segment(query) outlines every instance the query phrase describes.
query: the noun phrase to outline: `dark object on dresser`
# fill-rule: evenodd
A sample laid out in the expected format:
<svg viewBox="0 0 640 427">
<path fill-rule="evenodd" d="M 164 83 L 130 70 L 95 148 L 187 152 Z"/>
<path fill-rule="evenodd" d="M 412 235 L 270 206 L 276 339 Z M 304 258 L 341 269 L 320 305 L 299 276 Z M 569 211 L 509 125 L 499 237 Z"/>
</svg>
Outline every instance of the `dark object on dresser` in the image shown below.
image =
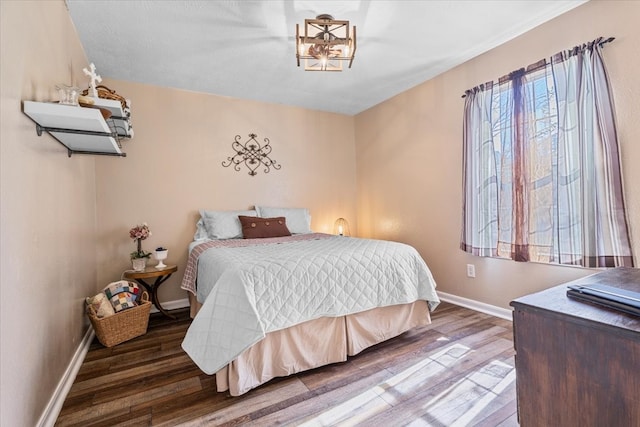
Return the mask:
<svg viewBox="0 0 640 427">
<path fill-rule="evenodd" d="M 640 316 L 640 292 L 636 292 L 601 284 L 588 285 L 572 285 L 568 286 L 567 295 L 568 297 L 591 303 L 597 304 L 629 313 Z"/>
<path fill-rule="evenodd" d="M 569 298 L 567 294 L 568 285 L 605 285 L 635 292 L 640 292 L 640 269 L 628 268 L 616 268 L 512 301 L 517 384 L 518 413 L 520 426 L 638 426 L 640 422 L 640 317 L 614 309 Z"/>
</svg>

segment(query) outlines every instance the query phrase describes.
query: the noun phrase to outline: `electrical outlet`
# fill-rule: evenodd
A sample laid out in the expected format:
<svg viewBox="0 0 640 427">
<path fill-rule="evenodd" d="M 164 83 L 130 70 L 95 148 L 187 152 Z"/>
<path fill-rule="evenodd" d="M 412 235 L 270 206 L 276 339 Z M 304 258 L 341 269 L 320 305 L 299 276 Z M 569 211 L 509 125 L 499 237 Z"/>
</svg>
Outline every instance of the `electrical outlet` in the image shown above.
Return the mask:
<svg viewBox="0 0 640 427">
<path fill-rule="evenodd" d="M 473 264 L 467 264 L 467 277 L 471 278 L 475 278 L 475 265 Z"/>
</svg>

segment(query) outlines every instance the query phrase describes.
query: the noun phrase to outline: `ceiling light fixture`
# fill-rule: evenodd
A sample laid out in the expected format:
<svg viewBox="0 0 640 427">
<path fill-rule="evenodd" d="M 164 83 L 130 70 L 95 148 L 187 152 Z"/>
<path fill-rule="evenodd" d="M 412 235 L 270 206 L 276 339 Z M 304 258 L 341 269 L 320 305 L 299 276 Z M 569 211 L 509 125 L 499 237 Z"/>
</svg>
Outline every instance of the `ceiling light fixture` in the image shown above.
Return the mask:
<svg viewBox="0 0 640 427">
<path fill-rule="evenodd" d="M 335 20 L 331 15 L 323 14 L 313 19 L 305 19 L 304 33 L 300 34 L 299 24 L 296 24 L 296 51 L 297 65 L 300 66 L 301 59 L 305 61 L 304 71 L 343 71 L 343 62 L 348 61 L 348 67 L 351 68 L 356 50 L 356 27 L 352 26 L 352 33 L 348 20 Z"/>
</svg>

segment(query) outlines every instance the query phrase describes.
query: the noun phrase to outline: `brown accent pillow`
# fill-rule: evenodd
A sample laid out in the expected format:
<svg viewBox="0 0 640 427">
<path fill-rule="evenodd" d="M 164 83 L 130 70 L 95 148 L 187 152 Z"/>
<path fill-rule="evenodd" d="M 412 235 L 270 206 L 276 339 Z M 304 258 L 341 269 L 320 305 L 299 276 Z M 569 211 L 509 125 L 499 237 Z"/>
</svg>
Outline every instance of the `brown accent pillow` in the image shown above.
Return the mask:
<svg viewBox="0 0 640 427">
<path fill-rule="evenodd" d="M 238 217 L 242 226 L 243 238 L 246 239 L 291 236 L 291 234 L 287 226 L 285 217 L 265 218 L 239 215 Z"/>
</svg>

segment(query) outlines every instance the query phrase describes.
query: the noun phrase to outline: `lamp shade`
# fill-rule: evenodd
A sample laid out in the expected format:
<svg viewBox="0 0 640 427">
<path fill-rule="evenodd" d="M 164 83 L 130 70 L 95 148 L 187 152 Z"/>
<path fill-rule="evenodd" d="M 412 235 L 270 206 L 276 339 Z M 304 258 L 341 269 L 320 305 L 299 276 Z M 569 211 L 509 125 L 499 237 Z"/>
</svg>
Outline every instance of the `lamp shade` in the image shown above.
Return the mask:
<svg viewBox="0 0 640 427">
<path fill-rule="evenodd" d="M 349 224 L 347 220 L 343 218 L 339 218 L 335 221 L 334 226 L 334 228 L 333 233 L 337 235 L 344 236 L 348 236 L 352 235 L 350 233 Z"/>
</svg>

